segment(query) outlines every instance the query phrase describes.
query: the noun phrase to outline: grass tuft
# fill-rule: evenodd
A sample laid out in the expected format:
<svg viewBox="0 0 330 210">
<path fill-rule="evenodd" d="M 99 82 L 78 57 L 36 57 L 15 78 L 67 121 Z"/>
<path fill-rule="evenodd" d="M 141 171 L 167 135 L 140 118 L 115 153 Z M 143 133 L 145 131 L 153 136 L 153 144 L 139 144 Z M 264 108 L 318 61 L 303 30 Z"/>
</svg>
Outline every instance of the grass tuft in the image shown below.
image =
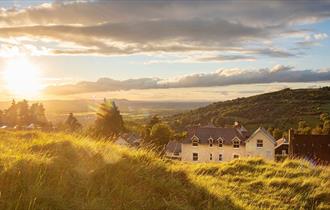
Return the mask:
<svg viewBox="0 0 330 210">
<path fill-rule="evenodd" d="M 258 158 L 248 158 L 220 164 L 191 164 L 165 160 L 152 151 L 143 149 L 138 150 L 123 148 L 104 141 L 97 141 L 93 139 L 59 133 L 25 132 L 14 132 L 0 131 L 0 209 L 84 209 L 88 210 L 109 209 L 192 209 L 272 209 L 276 208 L 285 209 L 330 209 L 330 167 L 317 167 L 303 160 L 287 160 L 282 163 L 268 162 Z"/>
</svg>

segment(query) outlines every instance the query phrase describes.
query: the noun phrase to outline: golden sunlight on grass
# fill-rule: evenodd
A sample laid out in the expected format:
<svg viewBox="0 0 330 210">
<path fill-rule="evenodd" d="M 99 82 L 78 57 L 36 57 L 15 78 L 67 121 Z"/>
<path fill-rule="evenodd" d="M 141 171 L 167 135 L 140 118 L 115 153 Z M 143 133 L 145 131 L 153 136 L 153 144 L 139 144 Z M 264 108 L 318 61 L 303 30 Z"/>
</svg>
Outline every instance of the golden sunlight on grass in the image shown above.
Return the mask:
<svg viewBox="0 0 330 210">
<path fill-rule="evenodd" d="M 15 58 L 7 61 L 7 65 L 3 73 L 4 79 L 8 90 L 13 96 L 18 97 L 30 98 L 34 98 L 40 95 L 41 88 L 42 86 L 41 82 L 40 73 L 36 67 L 26 58 Z"/>
<path fill-rule="evenodd" d="M 117 146 L 105 141 L 96 140 L 91 138 L 58 133 L 50 133 L 18 131 L 14 132 L 0 131 L 0 209 L 101 209 L 180 209 L 184 210 L 203 209 L 238 209 L 330 209 L 330 178 L 329 167 L 314 166 L 304 160 L 287 160 L 283 162 L 270 162 L 257 158 L 248 158 L 221 164 L 190 164 L 179 162 L 175 162 L 164 159 L 152 151 L 141 149 L 134 150 Z"/>
</svg>

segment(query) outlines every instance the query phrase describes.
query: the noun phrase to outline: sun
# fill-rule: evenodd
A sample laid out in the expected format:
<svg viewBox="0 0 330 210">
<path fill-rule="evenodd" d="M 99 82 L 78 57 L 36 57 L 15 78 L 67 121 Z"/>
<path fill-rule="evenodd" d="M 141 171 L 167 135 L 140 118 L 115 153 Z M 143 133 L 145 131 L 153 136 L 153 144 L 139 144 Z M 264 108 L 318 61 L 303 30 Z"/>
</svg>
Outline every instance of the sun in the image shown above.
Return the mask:
<svg viewBox="0 0 330 210">
<path fill-rule="evenodd" d="M 7 88 L 13 96 L 20 98 L 34 98 L 40 95 L 41 89 L 42 87 L 41 82 L 40 73 L 36 67 L 26 58 L 15 58 L 17 59 L 12 59 L 7 62 L 7 65 L 4 71 L 4 78 Z"/>
</svg>

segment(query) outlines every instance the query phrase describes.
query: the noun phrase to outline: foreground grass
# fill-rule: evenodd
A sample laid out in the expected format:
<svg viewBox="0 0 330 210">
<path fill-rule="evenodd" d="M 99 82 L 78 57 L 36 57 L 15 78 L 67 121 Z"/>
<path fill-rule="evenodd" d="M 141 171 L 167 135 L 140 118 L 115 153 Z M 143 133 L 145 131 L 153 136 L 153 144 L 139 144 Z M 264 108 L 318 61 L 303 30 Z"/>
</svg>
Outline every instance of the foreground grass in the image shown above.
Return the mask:
<svg viewBox="0 0 330 210">
<path fill-rule="evenodd" d="M 0 209 L 115 209 L 260 209 L 264 208 L 281 209 L 330 209 L 330 169 L 325 167 L 315 167 L 306 162 L 298 160 L 288 160 L 282 163 L 266 162 L 260 159 L 251 159 L 239 160 L 221 164 L 189 164 L 167 161 L 150 152 L 141 150 L 130 150 L 118 147 L 105 142 L 63 134 L 49 134 L 38 132 L 0 132 Z"/>
</svg>

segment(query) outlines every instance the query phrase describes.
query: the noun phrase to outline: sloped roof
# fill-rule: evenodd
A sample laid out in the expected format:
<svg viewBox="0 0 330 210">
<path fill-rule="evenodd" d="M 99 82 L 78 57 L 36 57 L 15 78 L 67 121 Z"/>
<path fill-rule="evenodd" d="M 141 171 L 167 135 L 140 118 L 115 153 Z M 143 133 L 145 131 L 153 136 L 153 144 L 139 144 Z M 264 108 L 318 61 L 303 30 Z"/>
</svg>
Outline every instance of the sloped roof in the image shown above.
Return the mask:
<svg viewBox="0 0 330 210">
<path fill-rule="evenodd" d="M 130 134 L 126 133 L 126 134 L 121 135 L 122 138 L 131 145 L 136 145 L 140 143 L 141 139 L 138 135 L 134 134 Z"/>
<path fill-rule="evenodd" d="M 244 136 L 234 128 L 226 128 L 212 127 L 209 126 L 205 127 L 193 127 L 189 129 L 188 128 L 188 133 L 186 138 L 184 139 L 183 143 L 186 144 L 190 144 L 191 142 L 192 137 L 195 136 L 199 139 L 199 144 L 209 144 L 209 140 L 211 137 L 214 141 L 219 139 L 220 137 L 223 141 L 223 144 L 232 144 L 232 140 L 236 137 L 240 140 L 241 140 L 241 143 L 245 143 L 246 138 L 245 134 Z"/>
<path fill-rule="evenodd" d="M 266 130 L 262 127 L 260 127 L 245 141 L 249 141 L 249 139 L 253 138 L 257 133 L 261 132 L 265 134 L 275 145 L 276 143 L 276 141 L 272 135 Z"/>
<path fill-rule="evenodd" d="M 181 143 L 177 141 L 169 141 L 167 145 L 166 146 L 166 151 L 172 153 L 181 153 Z"/>
<path fill-rule="evenodd" d="M 289 144 L 288 140 L 284 137 L 281 138 L 277 140 L 276 139 L 276 144 L 275 148 L 277 148 L 284 144 L 288 144 L 287 145 Z"/>
<path fill-rule="evenodd" d="M 284 137 L 281 138 L 276 141 L 277 145 L 285 144 L 289 144 L 288 140 Z"/>
</svg>

